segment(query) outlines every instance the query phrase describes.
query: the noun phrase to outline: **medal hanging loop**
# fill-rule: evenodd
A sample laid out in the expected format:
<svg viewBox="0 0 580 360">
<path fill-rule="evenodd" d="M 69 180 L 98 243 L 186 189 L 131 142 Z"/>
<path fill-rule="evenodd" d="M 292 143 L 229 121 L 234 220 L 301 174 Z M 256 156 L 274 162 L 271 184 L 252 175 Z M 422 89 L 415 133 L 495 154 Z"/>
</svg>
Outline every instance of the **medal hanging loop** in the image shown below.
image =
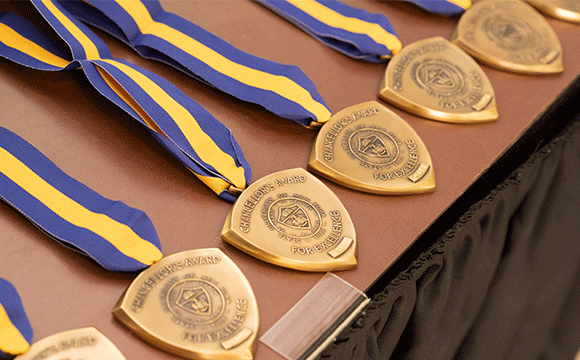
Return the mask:
<svg viewBox="0 0 580 360">
<path fill-rule="evenodd" d="M 461 14 L 471 6 L 471 0 L 403 0 L 418 6 L 425 10 L 439 15 L 448 16 L 456 16 Z"/>
<path fill-rule="evenodd" d="M 178 15 L 165 11 L 157 1 L 88 1 L 58 1 L 61 5 L 79 19 L 102 29 L 129 45 L 145 58 L 158 60 L 168 64 L 203 82 L 219 89 L 242 100 L 260 105 L 278 116 L 295 121 L 306 127 L 313 123 L 324 123 L 329 119 L 331 114 L 326 104 L 312 82 L 298 67 L 281 64 L 251 55 L 240 50 L 218 37 Z"/>
<path fill-rule="evenodd" d="M 0 127 L 0 197 L 48 235 L 63 245 L 90 257 L 106 269 L 113 271 L 138 271 L 160 260 L 162 256 L 160 243 L 155 228 L 146 214 L 142 211 L 128 206 L 121 202 L 107 199 L 67 175 L 34 147 L 12 132 Z"/>
<path fill-rule="evenodd" d="M 401 50 L 402 44 L 389 20 L 383 15 L 373 14 L 361 9 L 355 8 L 334 0 L 254 0 L 288 20 L 322 43 L 352 58 L 377 63 L 386 61 Z"/>
<path fill-rule="evenodd" d="M 7 280 L 0 278 L 0 358 L 9 358 L 12 356 L 24 353 L 29 349 L 33 336 L 33 332 L 19 296 L 13 285 Z"/>
<path fill-rule="evenodd" d="M 58 4 L 47 0 L 32 2 L 60 37 L 68 44 L 72 55 L 63 53 L 56 48 L 51 40 L 24 19 L 14 14 L 0 13 L 0 55 L 31 68 L 54 71 L 81 67 L 91 83 L 98 91 L 146 127 L 151 133 L 166 149 L 221 197 L 229 201 L 236 201 L 227 190 L 231 184 L 244 189 L 252 173 L 239 146 L 228 129 L 198 104 L 169 82 L 154 74 L 122 60 L 114 59 L 105 43 Z"/>
</svg>

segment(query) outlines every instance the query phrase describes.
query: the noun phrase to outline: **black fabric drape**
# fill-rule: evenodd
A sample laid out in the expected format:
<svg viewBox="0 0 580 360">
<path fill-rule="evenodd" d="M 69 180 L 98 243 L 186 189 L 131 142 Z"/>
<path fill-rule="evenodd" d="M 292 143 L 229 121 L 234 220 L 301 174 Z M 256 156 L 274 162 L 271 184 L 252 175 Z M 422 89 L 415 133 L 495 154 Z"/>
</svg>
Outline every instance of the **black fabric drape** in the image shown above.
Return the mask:
<svg viewBox="0 0 580 360">
<path fill-rule="evenodd" d="M 580 346 L 580 165 L 580 115 L 547 145 L 535 153 L 487 196 L 473 205 L 450 230 L 419 256 L 409 268 L 399 274 L 383 291 L 376 294 L 363 312 L 318 358 L 327 359 L 572 359 Z"/>
</svg>

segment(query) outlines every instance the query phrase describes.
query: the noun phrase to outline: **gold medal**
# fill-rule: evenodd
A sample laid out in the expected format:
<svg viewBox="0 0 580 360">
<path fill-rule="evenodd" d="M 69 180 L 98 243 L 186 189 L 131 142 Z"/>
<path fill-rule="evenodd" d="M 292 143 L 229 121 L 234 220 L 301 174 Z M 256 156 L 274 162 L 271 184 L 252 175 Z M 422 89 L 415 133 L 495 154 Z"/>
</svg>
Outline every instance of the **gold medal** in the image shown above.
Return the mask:
<svg viewBox="0 0 580 360">
<path fill-rule="evenodd" d="M 425 193 L 434 191 L 435 179 L 431 159 L 426 147 L 414 130 L 400 117 L 376 101 L 371 101 L 347 108 L 334 115 L 321 130 L 310 154 L 309 169 L 342 185 L 359 190 L 374 193 L 392 195 Z"/>
<path fill-rule="evenodd" d="M 475 4 L 464 13 L 460 19 L 452 41 L 475 58 L 493 67 L 517 73 L 532 74 L 549 74 L 563 72 L 561 45 L 555 32 L 541 15 L 529 5 L 519 0 L 485 0 Z"/>
<path fill-rule="evenodd" d="M 78 329 L 62 332 L 43 339 L 31 345 L 30 349 L 27 353 L 18 356 L 13 360 L 35 360 L 39 359 L 46 360 L 65 360 L 69 359 L 98 360 L 125 360 L 125 358 L 113 343 L 100 332 L 96 329 L 92 327 Z"/>
<path fill-rule="evenodd" d="M 127 326 L 145 341 L 170 353 L 189 359 L 252 359 L 255 351 L 259 322 L 257 303 L 249 283 L 236 265 L 220 249 L 201 249 L 182 252 L 169 256 L 145 270 L 136 278 L 116 305 L 113 314 L 119 321 Z"/>
<path fill-rule="evenodd" d="M 580 23 L 580 2 L 577 0 L 527 0 L 527 2 L 539 11 L 544 14 L 555 18 L 567 21 L 576 23 Z"/>
<path fill-rule="evenodd" d="M 480 67 L 470 56 L 447 40 L 441 37 L 434 37 L 415 42 L 404 47 L 401 52 L 394 56 L 389 63 L 380 87 L 379 97 L 411 113 L 434 120 L 455 123 L 475 123 L 492 121 L 498 118 L 496 106 L 494 91 L 487 77 Z"/>
<path fill-rule="evenodd" d="M 222 231 L 222 240 L 259 259 L 281 266 L 304 271 L 335 271 L 356 268 L 356 240 L 354 226 L 346 210 L 334 193 L 319 180 L 303 169 L 298 168 L 278 172 L 267 176 L 255 182 L 242 193 L 228 215 Z"/>
</svg>

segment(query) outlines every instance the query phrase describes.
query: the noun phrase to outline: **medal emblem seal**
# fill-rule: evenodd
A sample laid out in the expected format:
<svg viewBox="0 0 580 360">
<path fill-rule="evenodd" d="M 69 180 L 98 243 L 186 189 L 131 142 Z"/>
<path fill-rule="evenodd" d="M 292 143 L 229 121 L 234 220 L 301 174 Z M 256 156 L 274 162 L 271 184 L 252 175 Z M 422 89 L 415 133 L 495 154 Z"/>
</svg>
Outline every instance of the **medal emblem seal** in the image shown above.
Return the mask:
<svg viewBox="0 0 580 360">
<path fill-rule="evenodd" d="M 118 302 L 113 311 L 115 318 L 132 330 L 145 341 L 167 352 L 189 359 L 252 359 L 255 352 L 259 323 L 257 304 L 252 289 L 242 273 L 233 262 L 220 249 L 198 249 L 171 255 L 143 271 L 133 282 Z"/>
<path fill-rule="evenodd" d="M 401 52 L 394 56 L 389 63 L 380 86 L 379 96 L 384 100 L 398 107 L 416 115 L 435 120 L 454 123 L 476 123 L 494 121 L 498 117 L 493 89 L 487 77 L 478 64 L 465 52 L 447 40 L 441 37 L 434 37 L 415 42 L 404 47 Z"/>
<path fill-rule="evenodd" d="M 32 345 L 27 353 L 18 356 L 13 360 L 33 360 L 37 359 L 50 360 L 75 359 L 98 360 L 104 359 L 111 360 L 124 360 L 126 359 L 112 342 L 94 327 L 88 327 L 79 329 L 71 330 L 52 335 L 37 342 Z"/>
<path fill-rule="evenodd" d="M 435 177 L 431 158 L 425 145 L 412 127 L 396 114 L 376 101 L 371 101 L 347 108 L 336 114 L 323 126 L 310 153 L 308 169 L 341 185 L 365 192 L 387 195 L 401 195 L 433 192 L 435 187 Z M 424 69 L 427 73 L 430 69 Z"/>
<path fill-rule="evenodd" d="M 347 211 L 335 194 L 318 179 L 303 169 L 298 168 L 274 173 L 255 182 L 242 193 L 228 215 L 223 228 L 221 237 L 225 241 L 243 251 L 261 260 L 280 266 L 303 271 L 335 271 L 356 268 L 356 238 L 354 226 Z"/>
<path fill-rule="evenodd" d="M 524 2 L 519 0 L 485 0 L 475 4 L 466 11 L 460 19 L 452 41 L 461 48 L 478 60 L 492 67 L 512 72 L 526 74 L 551 74 L 563 72 L 562 53 L 561 45 L 555 32 L 541 14 Z"/>
</svg>

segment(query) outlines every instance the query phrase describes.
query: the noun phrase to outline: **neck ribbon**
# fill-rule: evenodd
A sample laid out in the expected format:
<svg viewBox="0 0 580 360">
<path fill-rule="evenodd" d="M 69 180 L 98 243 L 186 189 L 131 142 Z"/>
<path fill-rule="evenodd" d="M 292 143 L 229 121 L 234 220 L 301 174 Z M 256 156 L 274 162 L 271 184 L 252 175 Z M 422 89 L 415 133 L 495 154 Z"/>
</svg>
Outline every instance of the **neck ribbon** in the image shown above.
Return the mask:
<svg viewBox="0 0 580 360">
<path fill-rule="evenodd" d="M 108 270 L 129 272 L 138 271 L 160 260 L 162 256 L 161 245 L 154 227 L 150 219 L 143 211 L 130 207 L 123 203 L 105 198 L 78 181 L 67 175 L 37 149 L 20 137 L 4 128 L 0 127 L 0 198 L 13 207 L 49 236 L 61 244 L 90 257 Z"/>
<path fill-rule="evenodd" d="M 0 358 L 12 358 L 13 356 L 27 352 L 33 337 L 33 332 L 19 296 L 13 285 L 7 280 L 0 278 Z"/>
<path fill-rule="evenodd" d="M 412 3 L 422 8 L 427 11 L 437 14 L 445 16 L 454 16 L 462 14 L 466 10 L 471 6 L 471 0 L 403 0 Z"/>
<path fill-rule="evenodd" d="M 338 51 L 352 58 L 372 62 L 381 62 L 386 61 L 401 50 L 402 44 L 389 20 L 384 15 L 370 13 L 364 10 L 352 7 L 335 0 L 253 0 L 270 9 L 279 15 L 285 18 L 325 45 Z"/>
<path fill-rule="evenodd" d="M 33 4 L 59 37 L 67 44 L 70 52 L 63 51 L 48 35 L 41 32 L 25 19 L 13 13 L 0 13 L 0 56 L 35 69 L 53 71 L 81 68 L 92 85 L 104 96 L 146 127 L 157 141 L 223 199 L 233 202 L 237 197 L 227 191 L 231 186 L 243 190 L 251 177 L 250 168 L 230 130 L 197 103 L 168 81 L 155 74 L 121 59 L 113 58 L 106 44 L 82 23 L 76 19 L 57 2 L 50 0 L 32 0 Z"/>
<path fill-rule="evenodd" d="M 59 3 L 80 20 L 97 27 L 113 35 L 133 48 L 143 57 L 164 62 L 207 84 L 215 87 L 241 100 L 257 104 L 281 117 L 295 121 L 304 126 L 314 126 L 322 124 L 330 118 L 331 112 L 312 82 L 298 67 L 281 64 L 254 56 L 238 49 L 215 35 L 179 16 L 164 10 L 158 1 L 120 0 L 79 0 L 67 1 L 59 0 Z"/>
</svg>

